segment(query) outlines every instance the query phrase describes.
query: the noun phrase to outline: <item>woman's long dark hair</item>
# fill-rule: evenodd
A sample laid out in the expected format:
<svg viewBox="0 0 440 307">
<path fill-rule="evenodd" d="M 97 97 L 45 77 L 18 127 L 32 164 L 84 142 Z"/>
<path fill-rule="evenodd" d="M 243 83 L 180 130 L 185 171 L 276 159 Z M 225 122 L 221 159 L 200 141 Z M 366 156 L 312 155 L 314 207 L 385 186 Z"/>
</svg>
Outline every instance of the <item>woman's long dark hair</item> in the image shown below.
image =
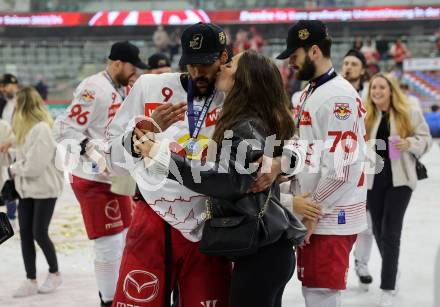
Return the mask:
<svg viewBox="0 0 440 307">
<path fill-rule="evenodd" d="M 237 122 L 250 118 L 259 118 L 264 124 L 269 136 L 275 134 L 278 140 L 288 140 L 294 135 L 295 129 L 294 123 L 288 108 L 290 102 L 283 86 L 282 78 L 277 66 L 271 59 L 254 51 L 245 51 L 239 59 L 237 69 L 235 73 L 235 82 L 233 87 L 225 99 L 222 110 L 213 135 L 213 140 L 220 146 L 225 130 L 231 129 Z"/>
</svg>

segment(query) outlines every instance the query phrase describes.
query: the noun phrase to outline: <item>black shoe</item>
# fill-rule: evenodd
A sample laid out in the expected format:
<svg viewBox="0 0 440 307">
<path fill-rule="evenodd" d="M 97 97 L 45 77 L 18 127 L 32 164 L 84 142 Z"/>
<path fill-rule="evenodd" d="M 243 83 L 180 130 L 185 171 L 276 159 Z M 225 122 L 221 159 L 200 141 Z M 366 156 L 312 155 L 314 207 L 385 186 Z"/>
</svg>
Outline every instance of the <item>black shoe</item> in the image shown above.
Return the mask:
<svg viewBox="0 0 440 307">
<path fill-rule="evenodd" d="M 99 305 L 102 307 L 111 307 L 112 305 L 112 301 L 105 302 L 102 300 L 102 296 L 100 292 L 99 291 L 99 296 L 101 304 Z"/>
</svg>

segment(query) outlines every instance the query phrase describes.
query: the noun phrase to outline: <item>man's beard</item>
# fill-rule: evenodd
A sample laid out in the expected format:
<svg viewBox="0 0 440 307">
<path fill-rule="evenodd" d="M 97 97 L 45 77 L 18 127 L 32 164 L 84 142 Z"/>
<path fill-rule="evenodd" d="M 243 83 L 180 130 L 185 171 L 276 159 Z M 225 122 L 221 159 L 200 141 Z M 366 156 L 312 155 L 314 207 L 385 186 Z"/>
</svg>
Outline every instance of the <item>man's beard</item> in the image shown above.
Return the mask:
<svg viewBox="0 0 440 307">
<path fill-rule="evenodd" d="M 209 97 L 213 92 L 215 88 L 215 80 L 210 82 L 207 78 L 201 77 L 200 78 L 196 78 L 194 81 L 192 78 L 192 85 L 194 97 L 201 98 Z M 206 90 L 202 92 L 197 86 L 197 81 L 204 81 L 208 83 L 208 86 Z"/>
<path fill-rule="evenodd" d="M 349 75 L 345 75 L 344 78 L 351 83 L 354 83 L 360 80 L 362 76 L 360 75 L 356 77 L 357 78 L 351 76 L 351 74 L 347 74 Z"/>
<path fill-rule="evenodd" d="M 296 77 L 298 80 L 302 80 L 309 81 L 314 78 L 316 71 L 316 66 L 313 61 L 312 61 L 308 55 L 306 55 L 304 63 L 301 69 L 296 72 Z"/>
<path fill-rule="evenodd" d="M 6 92 L 5 95 L 8 100 L 10 100 L 14 98 L 15 96 L 15 94 L 14 93 L 10 93 Z"/>
<path fill-rule="evenodd" d="M 130 76 L 127 78 L 124 77 L 123 73 L 121 73 L 116 75 L 115 76 L 115 81 L 120 85 L 124 86 L 128 86 L 129 82 L 129 79 L 132 77 Z"/>
</svg>

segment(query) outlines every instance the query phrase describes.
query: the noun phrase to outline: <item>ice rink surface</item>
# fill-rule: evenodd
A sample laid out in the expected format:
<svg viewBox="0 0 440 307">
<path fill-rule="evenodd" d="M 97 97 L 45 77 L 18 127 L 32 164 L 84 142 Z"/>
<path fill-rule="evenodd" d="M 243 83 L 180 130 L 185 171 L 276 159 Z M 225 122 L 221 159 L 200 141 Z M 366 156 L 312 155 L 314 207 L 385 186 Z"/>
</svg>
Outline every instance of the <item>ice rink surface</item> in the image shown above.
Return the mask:
<svg viewBox="0 0 440 307">
<path fill-rule="evenodd" d="M 17 235 L 0 246 L 0 307 L 12 306 L 23 307 L 43 306 L 48 307 L 69 306 L 93 307 L 98 306 L 98 291 L 95 284 L 93 269 L 93 252 L 91 243 L 86 239 L 79 208 L 71 190 L 67 186 L 57 205 L 50 230 L 58 252 L 60 270 L 64 281 L 63 285 L 55 293 L 43 295 L 39 294 L 34 296 L 22 299 L 12 299 L 12 292 L 18 287 L 25 277 L 19 239 Z M 436 254 L 440 246 L 440 149 L 437 141 L 431 150 L 422 160 L 428 168 L 429 179 L 420 182 L 413 196 L 406 215 L 402 237 L 400 263 L 401 277 L 399 283 L 400 290 L 396 298 L 395 307 L 433 307 L 434 279 L 434 263 Z M 379 280 L 381 263 L 378 251 L 375 246 L 370 263 L 370 268 L 374 281 L 368 292 L 360 292 L 353 269 L 353 259 L 351 263 L 347 290 L 343 293 L 342 307 L 367 307 L 376 306 L 380 295 Z M 304 306 L 300 285 L 295 275 L 287 286 L 284 296 L 284 307 Z M 39 282 L 43 283 L 47 270 L 47 265 L 40 249 L 37 250 L 38 263 L 37 267 Z"/>
</svg>

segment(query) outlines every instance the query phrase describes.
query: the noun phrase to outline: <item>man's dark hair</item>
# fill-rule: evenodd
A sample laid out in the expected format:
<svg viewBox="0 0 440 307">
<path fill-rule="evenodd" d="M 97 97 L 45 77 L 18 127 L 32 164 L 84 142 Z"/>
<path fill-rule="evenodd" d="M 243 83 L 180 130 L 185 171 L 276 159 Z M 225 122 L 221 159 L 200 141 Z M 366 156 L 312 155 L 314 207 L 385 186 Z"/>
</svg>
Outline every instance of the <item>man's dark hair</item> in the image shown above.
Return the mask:
<svg viewBox="0 0 440 307">
<path fill-rule="evenodd" d="M 329 58 L 331 57 L 331 49 L 332 41 L 330 37 L 327 37 L 315 44 L 304 47 L 307 52 L 313 45 L 317 45 L 321 51 L 324 57 Z"/>
<path fill-rule="evenodd" d="M 432 105 L 431 108 L 432 113 L 433 112 L 437 112 L 440 108 L 438 105 Z"/>
</svg>

